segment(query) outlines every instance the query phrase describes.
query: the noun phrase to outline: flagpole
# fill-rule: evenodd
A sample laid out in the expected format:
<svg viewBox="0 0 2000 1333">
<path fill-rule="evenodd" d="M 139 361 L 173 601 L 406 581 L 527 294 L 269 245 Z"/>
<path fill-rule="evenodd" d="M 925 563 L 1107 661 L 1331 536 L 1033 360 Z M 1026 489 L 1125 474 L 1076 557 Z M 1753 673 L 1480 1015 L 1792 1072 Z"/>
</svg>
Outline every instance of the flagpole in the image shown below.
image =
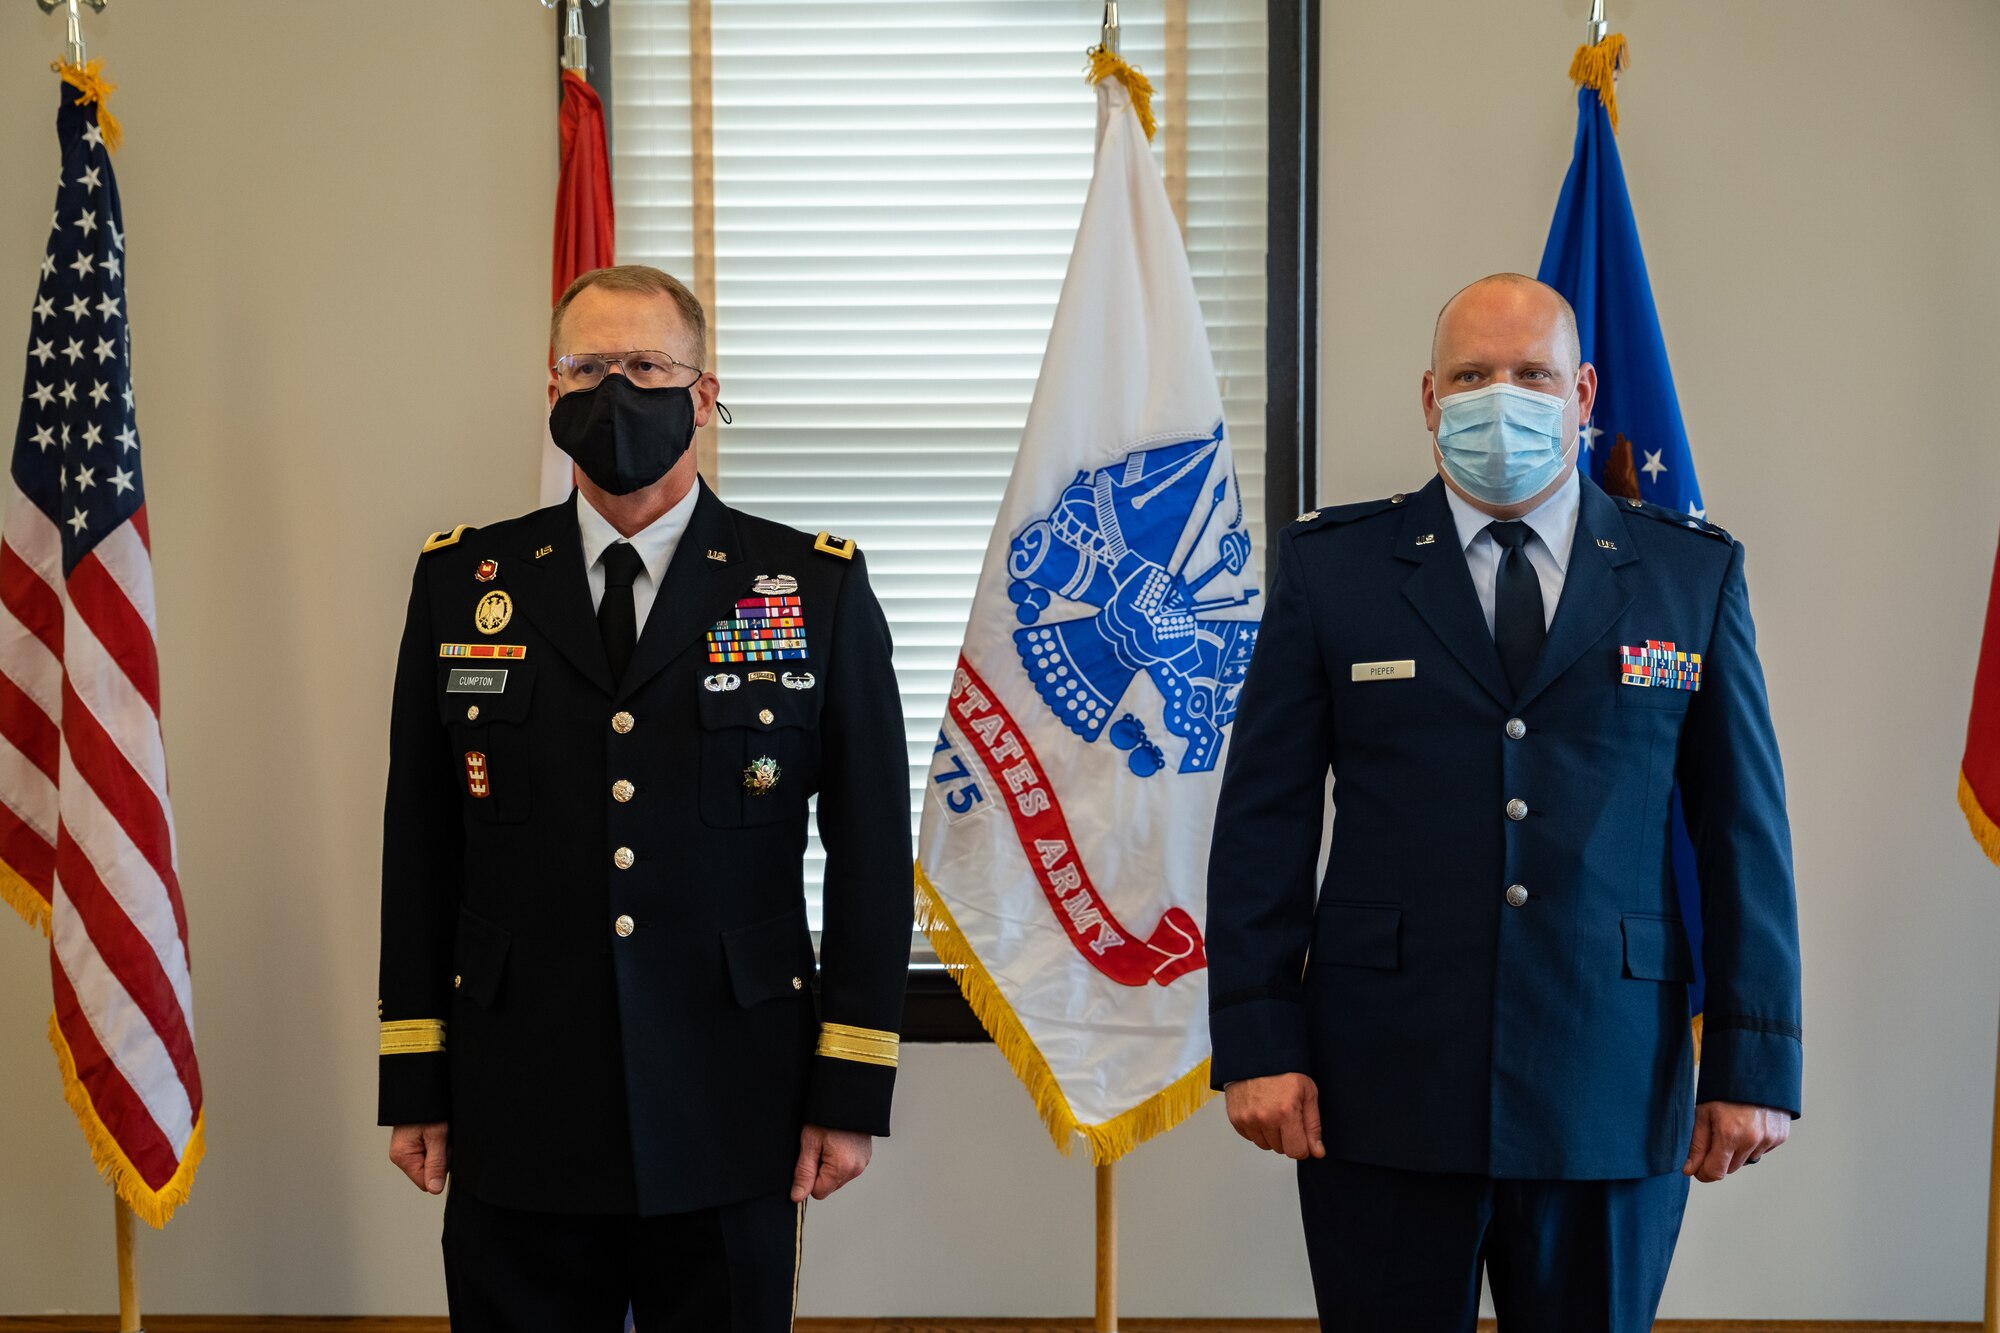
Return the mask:
<svg viewBox="0 0 2000 1333">
<path fill-rule="evenodd" d="M 1095 1167 L 1096 1195 L 1096 1274 L 1095 1333 L 1117 1333 L 1117 1240 L 1115 1162 Z"/>
<path fill-rule="evenodd" d="M 134 1214 L 124 1200 L 114 1194 L 115 1208 L 116 1252 L 119 1293 L 119 1333 L 143 1333 L 140 1309 L 138 1261 L 135 1242 L 135 1223 Z"/>
</svg>

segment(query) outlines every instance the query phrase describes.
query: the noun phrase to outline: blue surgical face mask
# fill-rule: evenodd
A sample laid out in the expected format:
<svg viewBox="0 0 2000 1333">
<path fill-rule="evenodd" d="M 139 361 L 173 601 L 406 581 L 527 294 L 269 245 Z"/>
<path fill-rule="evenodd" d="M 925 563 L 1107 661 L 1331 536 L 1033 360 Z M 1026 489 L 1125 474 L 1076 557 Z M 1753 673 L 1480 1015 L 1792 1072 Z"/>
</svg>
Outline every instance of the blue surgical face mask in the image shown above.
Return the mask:
<svg viewBox="0 0 2000 1333">
<path fill-rule="evenodd" d="M 1495 507 L 1520 504 L 1540 493 L 1563 472 L 1574 437 L 1564 429 L 1563 418 L 1570 400 L 1505 384 L 1494 384 L 1486 388 L 1437 398 L 1440 420 L 1435 439 L 1445 472 L 1467 495 Z"/>
</svg>

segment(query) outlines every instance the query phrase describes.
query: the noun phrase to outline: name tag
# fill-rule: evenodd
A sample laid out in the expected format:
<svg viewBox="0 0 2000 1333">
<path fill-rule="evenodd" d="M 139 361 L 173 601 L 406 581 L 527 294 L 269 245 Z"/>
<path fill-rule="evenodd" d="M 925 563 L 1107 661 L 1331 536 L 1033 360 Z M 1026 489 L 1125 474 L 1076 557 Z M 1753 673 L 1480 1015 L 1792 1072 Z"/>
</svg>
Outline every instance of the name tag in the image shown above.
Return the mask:
<svg viewBox="0 0 2000 1333">
<path fill-rule="evenodd" d="M 451 673 L 446 688 L 447 693 L 495 694 L 504 692 L 508 671 L 504 669 L 492 670 L 453 669 Z"/>
<path fill-rule="evenodd" d="M 1358 682 L 1403 679 L 1413 679 L 1416 673 L 1416 663 L 1412 660 L 1354 663 L 1351 669 L 1351 681 Z"/>
</svg>

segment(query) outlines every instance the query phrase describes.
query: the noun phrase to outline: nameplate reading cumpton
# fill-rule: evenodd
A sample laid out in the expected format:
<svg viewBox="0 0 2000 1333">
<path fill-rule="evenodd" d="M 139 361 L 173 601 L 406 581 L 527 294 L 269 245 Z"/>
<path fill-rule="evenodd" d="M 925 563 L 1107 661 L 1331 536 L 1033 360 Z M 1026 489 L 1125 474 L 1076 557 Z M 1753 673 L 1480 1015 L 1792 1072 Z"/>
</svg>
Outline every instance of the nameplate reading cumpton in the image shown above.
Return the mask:
<svg viewBox="0 0 2000 1333">
<path fill-rule="evenodd" d="M 1414 678 L 1416 665 L 1413 660 L 1354 663 L 1351 669 L 1351 681 L 1356 682 L 1366 682 Z"/>
<path fill-rule="evenodd" d="M 497 694 L 504 692 L 508 673 L 507 669 L 483 670 L 453 669 L 450 674 L 446 689 L 447 693 Z"/>
</svg>

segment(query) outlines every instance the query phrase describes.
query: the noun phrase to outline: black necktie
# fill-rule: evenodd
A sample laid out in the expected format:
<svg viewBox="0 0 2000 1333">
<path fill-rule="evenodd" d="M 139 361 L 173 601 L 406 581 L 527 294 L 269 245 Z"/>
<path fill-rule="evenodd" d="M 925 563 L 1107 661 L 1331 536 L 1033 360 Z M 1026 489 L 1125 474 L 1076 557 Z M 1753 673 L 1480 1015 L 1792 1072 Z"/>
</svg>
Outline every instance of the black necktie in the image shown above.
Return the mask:
<svg viewBox="0 0 2000 1333">
<path fill-rule="evenodd" d="M 1523 522 L 1495 522 L 1486 529 L 1501 549 L 1495 592 L 1493 630 L 1496 647 L 1511 689 L 1518 695 L 1529 679 L 1547 634 L 1540 580 L 1524 549 L 1532 530 Z"/>
<path fill-rule="evenodd" d="M 598 624 L 614 682 L 621 681 L 636 645 L 637 627 L 632 585 L 644 566 L 639 554 L 628 542 L 619 541 L 606 548 L 600 559 L 605 572 L 605 588 L 597 613 Z"/>
</svg>

